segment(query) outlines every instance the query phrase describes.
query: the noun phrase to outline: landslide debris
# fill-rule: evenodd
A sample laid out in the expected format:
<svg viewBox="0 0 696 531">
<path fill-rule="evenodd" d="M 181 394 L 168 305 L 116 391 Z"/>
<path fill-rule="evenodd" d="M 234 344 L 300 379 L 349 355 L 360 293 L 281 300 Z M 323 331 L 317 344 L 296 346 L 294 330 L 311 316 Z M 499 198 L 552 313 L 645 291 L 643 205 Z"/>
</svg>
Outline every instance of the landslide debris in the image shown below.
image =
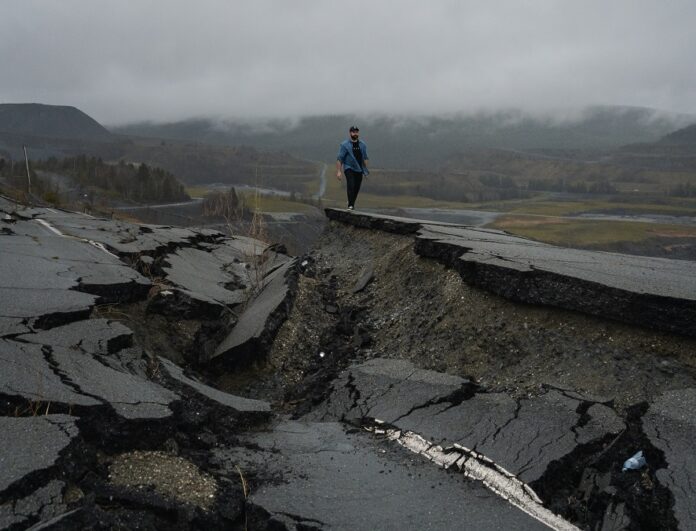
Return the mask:
<svg viewBox="0 0 696 531">
<path fill-rule="evenodd" d="M 279 331 L 266 360 L 250 373 L 221 377 L 218 383 L 225 388 L 244 390 L 259 397 L 266 396 L 290 408 L 303 400 L 320 401 L 330 382 L 348 362 L 380 357 L 406 359 L 421 367 L 467 378 L 491 391 L 506 392 L 516 397 L 543 393 L 548 386 L 576 391 L 612 404 L 620 411 L 637 403 L 650 401 L 665 391 L 693 386 L 696 375 L 696 340 L 648 330 L 556 308 L 538 307 L 509 301 L 464 283 L 456 272 L 414 253 L 412 237 L 367 230 L 331 222 L 312 253 L 300 259 L 303 266 L 292 311 Z M 372 280 L 363 290 L 353 293 L 354 287 L 367 268 L 372 269 Z"/>
<path fill-rule="evenodd" d="M 342 392 L 358 405 L 367 398 L 355 389 L 353 380 L 337 379 L 347 367 L 383 358 L 408 361 L 416 367 L 460 377 L 476 386 L 481 397 L 506 396 L 527 403 L 538 397 L 564 396 L 577 404 L 574 450 L 552 462 L 533 484 L 550 508 L 584 527 L 662 522 L 667 529 L 677 528 L 673 496 L 654 472 L 666 464 L 662 453 L 644 434 L 637 411 L 670 391 L 693 387 L 696 382 L 696 339 L 658 332 L 561 309 L 512 302 L 464 283 L 457 272 L 415 254 L 413 236 L 401 236 L 331 222 L 312 252 L 300 259 L 301 266 L 294 306 L 266 358 L 250 371 L 219 377 L 218 384 L 223 388 L 273 400 L 276 407 L 300 418 L 316 418 L 316 412 L 336 406 L 334 392 Z M 593 439 L 582 438 L 597 413 L 622 418 L 627 427 Z M 643 447 L 652 459 L 652 472 L 621 474 L 619 465 L 633 452 Z"/>
</svg>

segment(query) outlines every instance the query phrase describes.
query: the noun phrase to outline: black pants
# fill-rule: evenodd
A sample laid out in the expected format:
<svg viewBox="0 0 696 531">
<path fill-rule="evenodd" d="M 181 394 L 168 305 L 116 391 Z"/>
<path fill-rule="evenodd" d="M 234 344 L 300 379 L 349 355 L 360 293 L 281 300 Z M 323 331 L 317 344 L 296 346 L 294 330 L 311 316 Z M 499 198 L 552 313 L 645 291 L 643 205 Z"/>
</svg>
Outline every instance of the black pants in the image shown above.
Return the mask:
<svg viewBox="0 0 696 531">
<path fill-rule="evenodd" d="M 363 175 L 362 173 L 356 172 L 350 169 L 346 169 L 344 172 L 346 178 L 347 188 L 347 192 L 348 206 L 354 206 L 357 197 L 361 186 Z"/>
</svg>

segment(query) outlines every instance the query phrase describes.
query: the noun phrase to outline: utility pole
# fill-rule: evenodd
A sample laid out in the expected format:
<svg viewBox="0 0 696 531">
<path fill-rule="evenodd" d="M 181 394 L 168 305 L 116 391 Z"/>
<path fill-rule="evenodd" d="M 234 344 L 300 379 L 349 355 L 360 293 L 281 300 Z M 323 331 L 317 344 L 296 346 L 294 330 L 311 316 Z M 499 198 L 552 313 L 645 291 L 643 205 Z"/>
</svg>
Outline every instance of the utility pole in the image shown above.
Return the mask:
<svg viewBox="0 0 696 531">
<path fill-rule="evenodd" d="M 23 147 L 25 159 L 27 178 L 28 187 L 28 191 L 29 197 L 31 194 L 31 182 L 29 165 L 26 146 L 24 145 Z"/>
</svg>

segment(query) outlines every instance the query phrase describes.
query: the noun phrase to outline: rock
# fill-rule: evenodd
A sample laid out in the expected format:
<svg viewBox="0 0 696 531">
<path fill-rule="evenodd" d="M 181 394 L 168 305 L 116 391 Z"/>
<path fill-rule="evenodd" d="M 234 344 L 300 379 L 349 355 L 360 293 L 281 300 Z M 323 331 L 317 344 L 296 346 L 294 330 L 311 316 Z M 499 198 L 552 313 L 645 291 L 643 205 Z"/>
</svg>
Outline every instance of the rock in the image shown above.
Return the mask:
<svg viewBox="0 0 696 531">
<path fill-rule="evenodd" d="M 361 291 L 373 280 L 374 276 L 374 271 L 372 267 L 368 265 L 361 273 L 357 281 L 352 290 L 352 293 L 357 293 Z"/>
</svg>

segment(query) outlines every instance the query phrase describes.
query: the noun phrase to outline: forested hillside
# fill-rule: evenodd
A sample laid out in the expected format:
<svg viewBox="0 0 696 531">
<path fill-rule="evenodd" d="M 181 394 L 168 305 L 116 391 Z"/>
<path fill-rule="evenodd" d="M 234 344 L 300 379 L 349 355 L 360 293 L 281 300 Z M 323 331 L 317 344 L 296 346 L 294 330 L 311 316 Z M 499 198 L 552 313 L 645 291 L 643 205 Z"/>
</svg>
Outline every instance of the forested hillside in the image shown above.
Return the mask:
<svg viewBox="0 0 696 531">
<path fill-rule="evenodd" d="M 35 192 L 42 194 L 50 194 L 53 199 L 57 199 L 57 190 L 52 189 L 51 184 L 38 177 L 37 171 L 51 172 L 71 179 L 76 187 L 87 193 L 97 191 L 110 196 L 137 202 L 177 201 L 190 199 L 183 186 L 174 175 L 164 169 L 143 164 L 136 165 L 122 161 L 116 164 L 106 164 L 101 158 L 80 156 L 61 159 L 51 158 L 41 161 L 31 161 L 31 175 Z M 12 186 L 23 191 L 26 187 L 26 166 L 22 163 L 12 163 L 0 158 L 0 175 Z"/>
</svg>

